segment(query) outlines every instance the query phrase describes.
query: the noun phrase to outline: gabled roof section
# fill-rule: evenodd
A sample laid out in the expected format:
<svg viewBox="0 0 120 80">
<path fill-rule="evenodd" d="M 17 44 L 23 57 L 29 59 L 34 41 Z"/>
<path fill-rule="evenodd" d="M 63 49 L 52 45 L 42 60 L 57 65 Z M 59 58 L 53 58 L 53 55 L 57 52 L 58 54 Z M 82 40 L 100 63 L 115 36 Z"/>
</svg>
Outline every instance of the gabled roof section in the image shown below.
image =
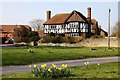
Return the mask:
<svg viewBox="0 0 120 80">
<path fill-rule="evenodd" d="M 87 22 L 88 22 L 86 17 L 82 14 L 80 12 L 73 10 L 75 11 L 73 11 L 70 13 L 61 14 L 57 14 L 50 19 L 44 23 L 43 22 L 44 26 L 46 24 L 63 24 L 71 21 L 70 19 L 71 17 L 72 21 Z M 74 16 L 75 13 L 76 16 Z"/>
<path fill-rule="evenodd" d="M 81 13 L 75 10 L 73 10 L 71 14 L 70 14 L 68 18 L 65 22 L 70 22 L 74 21 L 83 22 L 88 22 L 86 17 Z"/>
</svg>

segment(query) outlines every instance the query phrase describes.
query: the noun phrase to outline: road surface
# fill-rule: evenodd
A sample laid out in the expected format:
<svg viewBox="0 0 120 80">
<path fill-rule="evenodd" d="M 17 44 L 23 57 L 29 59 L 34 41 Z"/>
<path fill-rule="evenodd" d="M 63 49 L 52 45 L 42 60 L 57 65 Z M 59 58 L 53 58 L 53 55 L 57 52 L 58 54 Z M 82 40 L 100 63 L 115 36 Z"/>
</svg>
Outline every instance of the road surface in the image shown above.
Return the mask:
<svg viewBox="0 0 120 80">
<path fill-rule="evenodd" d="M 49 66 L 54 63 L 55 64 L 57 64 L 59 66 L 64 63 L 64 64 L 68 64 L 70 66 L 83 66 L 85 61 L 87 61 L 91 64 L 103 63 L 110 62 L 119 62 L 118 57 L 105 57 L 101 58 L 90 58 L 84 59 L 74 60 L 70 60 L 60 61 L 50 62 L 38 63 L 35 65 L 39 66 L 40 66 L 40 65 L 45 63 Z M 29 65 L 22 65 L 18 66 L 3 66 L 2 68 L 2 72 L 3 76 L 5 74 L 10 74 L 24 72 L 30 72 L 31 70 L 29 67 Z M 32 66 L 35 64 L 31 64 Z"/>
</svg>

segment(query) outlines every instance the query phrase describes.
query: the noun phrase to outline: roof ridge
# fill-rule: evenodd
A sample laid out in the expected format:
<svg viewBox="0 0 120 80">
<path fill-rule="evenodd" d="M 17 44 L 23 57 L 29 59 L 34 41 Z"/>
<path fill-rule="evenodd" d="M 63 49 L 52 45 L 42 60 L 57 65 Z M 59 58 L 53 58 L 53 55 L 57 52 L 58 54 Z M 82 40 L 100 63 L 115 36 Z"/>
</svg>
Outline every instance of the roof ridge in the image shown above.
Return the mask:
<svg viewBox="0 0 120 80">
<path fill-rule="evenodd" d="M 71 14 L 69 13 L 59 13 L 55 15 L 64 14 Z"/>
</svg>

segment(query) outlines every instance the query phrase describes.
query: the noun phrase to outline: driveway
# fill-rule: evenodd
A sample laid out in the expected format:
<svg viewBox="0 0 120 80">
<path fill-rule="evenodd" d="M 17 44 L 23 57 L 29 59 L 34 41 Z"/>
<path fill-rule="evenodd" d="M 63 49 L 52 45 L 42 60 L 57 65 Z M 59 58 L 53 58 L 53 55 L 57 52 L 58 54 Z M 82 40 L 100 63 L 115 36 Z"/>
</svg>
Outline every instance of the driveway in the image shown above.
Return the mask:
<svg viewBox="0 0 120 80">
<path fill-rule="evenodd" d="M 85 61 L 87 61 L 91 64 L 103 63 L 112 62 L 119 62 L 118 57 L 103 57 L 101 58 L 89 58 L 85 59 L 73 60 L 57 61 L 53 62 L 46 62 L 42 63 L 44 62 L 40 63 L 38 63 L 35 65 L 39 66 L 40 66 L 40 65 L 45 63 L 49 66 L 54 63 L 55 64 L 57 64 L 59 66 L 64 63 L 64 64 L 68 64 L 70 66 L 83 66 Z M 22 65 L 18 66 L 3 66 L 2 69 L 2 74 L 10 74 L 22 72 L 30 72 L 31 70 L 29 67 L 29 65 Z M 35 64 L 30 64 L 33 66 Z"/>
</svg>

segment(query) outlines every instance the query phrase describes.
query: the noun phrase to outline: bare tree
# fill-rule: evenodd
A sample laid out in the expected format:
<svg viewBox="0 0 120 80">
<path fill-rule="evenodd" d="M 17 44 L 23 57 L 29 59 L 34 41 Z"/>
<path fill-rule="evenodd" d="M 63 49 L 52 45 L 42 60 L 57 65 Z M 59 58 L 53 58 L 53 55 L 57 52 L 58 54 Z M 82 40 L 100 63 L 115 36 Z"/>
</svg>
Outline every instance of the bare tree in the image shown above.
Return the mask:
<svg viewBox="0 0 120 80">
<path fill-rule="evenodd" d="M 120 39 L 120 21 L 118 21 L 112 30 L 112 35 L 110 36 L 115 37 L 119 37 Z"/>
<path fill-rule="evenodd" d="M 31 21 L 30 20 L 29 24 L 33 31 L 39 30 L 43 30 L 43 24 L 44 20 L 39 19 L 35 19 Z"/>
</svg>

